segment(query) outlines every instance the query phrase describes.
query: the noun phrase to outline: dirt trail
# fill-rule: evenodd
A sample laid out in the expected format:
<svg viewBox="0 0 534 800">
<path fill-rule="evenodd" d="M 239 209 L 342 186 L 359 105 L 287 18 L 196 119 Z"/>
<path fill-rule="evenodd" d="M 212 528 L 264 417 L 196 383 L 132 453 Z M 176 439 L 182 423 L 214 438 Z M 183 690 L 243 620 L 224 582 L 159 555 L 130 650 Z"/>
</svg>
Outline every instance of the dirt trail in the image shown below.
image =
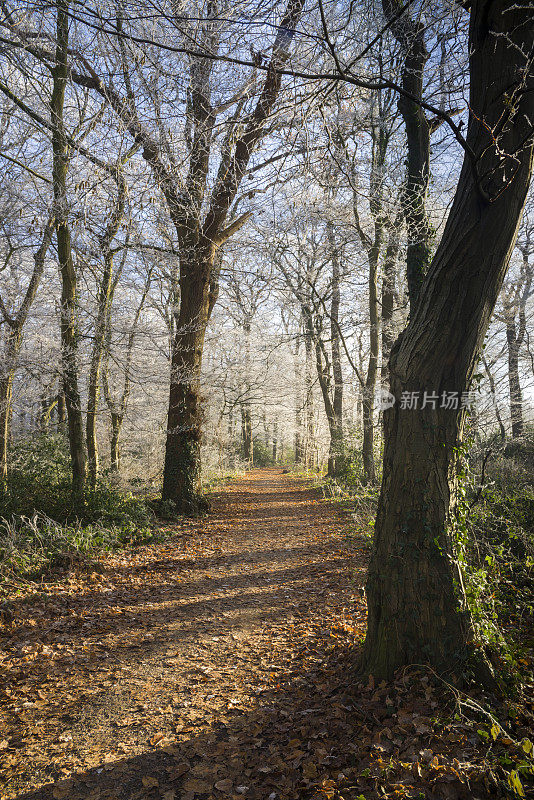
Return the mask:
<svg viewBox="0 0 534 800">
<path fill-rule="evenodd" d="M 324 699 L 322 677 L 311 683 L 306 671 L 323 668 L 337 636 L 354 643 L 363 629 L 364 611 L 357 589 L 362 582 L 362 554 L 347 553 L 341 531 L 346 523 L 331 504 L 323 501 L 299 479 L 275 469 L 253 471 L 215 495 L 212 513 L 204 520 L 173 527 L 163 542 L 103 557 L 91 574 L 73 572 L 63 583 L 46 585 L 38 596 L 20 601 L 13 629 L 7 633 L 0 665 L 6 684 L 0 715 L 0 757 L 3 769 L 3 797 L 108 799 L 161 798 L 172 800 L 219 797 L 305 797 L 304 787 L 316 785 L 318 764 L 331 765 L 327 750 L 309 759 L 299 743 Z"/>
</svg>

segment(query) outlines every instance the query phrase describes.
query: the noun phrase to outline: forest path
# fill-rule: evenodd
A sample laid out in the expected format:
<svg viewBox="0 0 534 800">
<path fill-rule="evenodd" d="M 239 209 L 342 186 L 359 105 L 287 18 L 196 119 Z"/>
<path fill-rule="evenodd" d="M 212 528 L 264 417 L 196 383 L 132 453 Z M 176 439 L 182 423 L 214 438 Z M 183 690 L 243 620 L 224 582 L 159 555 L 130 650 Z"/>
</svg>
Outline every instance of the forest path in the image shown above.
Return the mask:
<svg viewBox="0 0 534 800">
<path fill-rule="evenodd" d="M 365 609 L 356 588 L 363 583 L 364 546 L 358 548 L 341 533 L 347 521 L 302 480 L 277 468 L 251 471 L 214 496 L 212 513 L 204 519 L 168 527 L 164 541 L 101 557 L 93 573 L 72 572 L 64 582 L 44 586 L 41 594 L 20 602 L 0 668 L 8 681 L 0 715 L 0 752 L 4 778 L 2 798 L 117 800 L 121 798 L 160 798 L 178 800 L 219 797 L 276 798 L 312 796 L 320 773 L 329 776 L 336 765 L 328 745 L 328 718 L 348 732 L 342 699 L 333 705 L 332 692 L 343 692 L 351 674 L 331 654 L 340 643 L 350 665 L 350 650 L 364 631 Z"/>
</svg>

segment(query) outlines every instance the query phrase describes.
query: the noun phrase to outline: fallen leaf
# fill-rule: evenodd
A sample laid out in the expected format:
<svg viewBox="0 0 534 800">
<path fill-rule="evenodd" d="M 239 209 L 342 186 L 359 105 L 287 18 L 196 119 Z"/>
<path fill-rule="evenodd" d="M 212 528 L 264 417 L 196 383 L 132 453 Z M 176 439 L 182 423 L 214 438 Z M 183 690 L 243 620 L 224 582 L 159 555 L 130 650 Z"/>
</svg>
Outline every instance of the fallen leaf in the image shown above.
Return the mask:
<svg viewBox="0 0 534 800">
<path fill-rule="evenodd" d="M 196 793 L 201 794 L 205 794 L 209 793 L 211 789 L 211 785 L 205 781 L 198 779 L 191 778 L 184 782 L 184 789 L 188 792 Z"/>
<path fill-rule="evenodd" d="M 227 793 L 231 792 L 233 785 L 232 779 L 227 778 L 227 779 L 220 780 L 215 783 L 215 787 L 218 791 L 222 792 Z"/>
</svg>

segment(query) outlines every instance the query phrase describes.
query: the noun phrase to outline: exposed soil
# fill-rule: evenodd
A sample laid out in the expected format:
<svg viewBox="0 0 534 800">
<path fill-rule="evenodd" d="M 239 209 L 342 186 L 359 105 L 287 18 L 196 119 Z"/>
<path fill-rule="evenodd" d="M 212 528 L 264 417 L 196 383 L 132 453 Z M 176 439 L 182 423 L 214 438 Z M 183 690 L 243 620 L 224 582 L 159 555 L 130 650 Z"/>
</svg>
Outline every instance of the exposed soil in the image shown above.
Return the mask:
<svg viewBox="0 0 534 800">
<path fill-rule="evenodd" d="M 6 632 L 0 665 L 4 682 L 0 720 L 0 753 L 3 781 L 2 798 L 73 800 L 188 800 L 225 797 L 250 799 L 411 797 L 464 798 L 493 796 L 483 751 L 468 725 L 443 726 L 436 716 L 443 701 L 422 673 L 414 671 L 390 685 L 358 684 L 355 672 L 358 648 L 365 630 L 364 569 L 367 551 L 366 540 L 347 536 L 347 520 L 332 503 L 323 500 L 300 479 L 276 469 L 252 471 L 214 496 L 212 513 L 204 520 L 169 527 L 163 542 L 101 557 L 92 572 L 73 569 L 63 580 L 43 585 L 39 593 L 18 599 L 14 619 Z"/>
</svg>

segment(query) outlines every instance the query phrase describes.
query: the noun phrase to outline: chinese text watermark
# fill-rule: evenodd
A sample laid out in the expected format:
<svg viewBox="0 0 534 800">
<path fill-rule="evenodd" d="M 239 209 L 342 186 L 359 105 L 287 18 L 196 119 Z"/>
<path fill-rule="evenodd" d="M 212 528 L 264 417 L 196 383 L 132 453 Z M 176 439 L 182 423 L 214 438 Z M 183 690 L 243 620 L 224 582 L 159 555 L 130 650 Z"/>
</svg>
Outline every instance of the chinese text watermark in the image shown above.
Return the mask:
<svg viewBox="0 0 534 800">
<path fill-rule="evenodd" d="M 382 387 L 376 394 L 375 399 L 380 411 L 384 411 L 398 403 L 400 410 L 423 410 L 427 408 L 434 410 L 438 409 L 453 410 L 472 409 L 475 404 L 476 398 L 475 393 L 471 391 L 460 392 L 456 391 L 404 391 L 398 399 L 391 393 Z"/>
</svg>

